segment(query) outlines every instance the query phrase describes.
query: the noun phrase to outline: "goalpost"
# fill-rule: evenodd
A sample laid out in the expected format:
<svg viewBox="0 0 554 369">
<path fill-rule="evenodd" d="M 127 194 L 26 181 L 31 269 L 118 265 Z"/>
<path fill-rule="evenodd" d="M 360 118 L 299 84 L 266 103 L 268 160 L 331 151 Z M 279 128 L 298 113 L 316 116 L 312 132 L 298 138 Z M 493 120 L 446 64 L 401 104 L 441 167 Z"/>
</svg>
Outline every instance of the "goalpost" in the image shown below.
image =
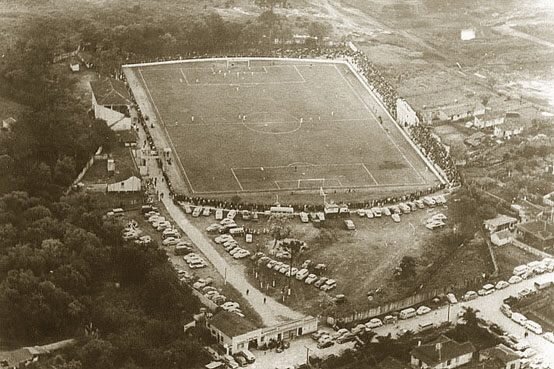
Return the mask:
<svg viewBox="0 0 554 369">
<path fill-rule="evenodd" d="M 250 59 L 242 58 L 227 58 L 226 61 L 226 68 L 228 69 L 244 67 L 250 69 L 251 65 L 251 61 Z"/>
</svg>

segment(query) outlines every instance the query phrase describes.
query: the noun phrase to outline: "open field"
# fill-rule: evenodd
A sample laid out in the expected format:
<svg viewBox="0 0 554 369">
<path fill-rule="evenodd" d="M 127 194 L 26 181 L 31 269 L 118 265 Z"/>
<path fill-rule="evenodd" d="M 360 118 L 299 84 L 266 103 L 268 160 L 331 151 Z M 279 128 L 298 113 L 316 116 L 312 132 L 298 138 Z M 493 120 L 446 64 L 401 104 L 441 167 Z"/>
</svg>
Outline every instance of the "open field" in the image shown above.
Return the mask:
<svg viewBox="0 0 554 369">
<path fill-rule="evenodd" d="M 447 208 L 436 208 L 419 211 L 402 216 L 402 223 L 395 223 L 388 217 L 377 219 L 360 218 L 356 214 L 351 217 L 356 226 L 356 231 L 349 231 L 344 228 L 343 218 L 328 219 L 322 228 L 317 228 L 310 224 L 301 224 L 298 218 L 292 219 L 288 222 L 291 228 L 291 237 L 305 241 L 310 249 L 297 257 L 293 265 L 299 268 L 303 261 L 309 259 L 316 263 L 326 263 L 327 269 L 322 275 L 337 280 L 337 288 L 328 293 L 291 278 L 292 293 L 285 303 L 296 310 L 311 314 L 318 314 L 332 306 L 332 297 L 341 293 L 345 294 L 348 301 L 341 307 L 346 311 L 358 311 L 383 302 L 394 301 L 412 293 L 417 286 L 413 282 L 405 283 L 394 279 L 393 272 L 404 256 L 413 256 L 417 261 L 417 273 L 427 275 L 429 266 L 441 258 L 447 251 L 439 242 L 442 230 L 431 231 L 425 228 L 425 221 L 438 211 L 447 214 Z M 288 278 L 279 273 L 271 271 L 264 266 L 256 268 L 250 260 L 236 260 L 229 256 L 222 247 L 214 243 L 214 248 L 231 263 L 244 266 L 245 277 L 253 284 L 258 286 L 262 283 L 264 291 L 273 298 L 282 299 L 282 291 L 288 284 Z M 241 247 L 247 249 L 252 253 L 260 250 L 270 256 L 273 244 L 271 235 L 254 235 L 254 243 L 248 244 L 237 237 Z M 483 271 L 481 263 L 461 265 L 460 261 L 464 254 L 453 263 L 460 265 L 446 273 L 456 272 L 458 277 L 463 276 L 470 278 L 480 275 Z M 270 223 L 262 218 L 259 223 L 237 220 L 239 224 L 251 229 L 261 230 L 270 228 Z M 201 229 L 214 222 L 213 217 L 207 218 L 190 218 Z M 367 292 L 381 288 L 381 293 L 377 295 L 371 304 L 367 298 Z M 449 280 L 444 283 L 437 282 L 436 286 L 444 286 L 453 283 Z M 257 269 L 259 279 L 255 278 Z M 483 256 L 479 254 L 477 261 Z"/>
<path fill-rule="evenodd" d="M 299 60 L 290 61 L 254 60 L 249 64 L 245 61 L 236 61 L 229 66 L 224 59 L 126 68 L 126 72 L 136 74 L 154 107 L 158 121 L 162 123 L 178 156 L 178 160 L 191 192 L 197 194 L 242 193 L 272 191 L 316 190 L 321 187 L 335 189 L 364 188 L 424 188 L 439 182 L 399 131 L 380 123 L 376 102 L 345 63 L 315 63 Z"/>
</svg>

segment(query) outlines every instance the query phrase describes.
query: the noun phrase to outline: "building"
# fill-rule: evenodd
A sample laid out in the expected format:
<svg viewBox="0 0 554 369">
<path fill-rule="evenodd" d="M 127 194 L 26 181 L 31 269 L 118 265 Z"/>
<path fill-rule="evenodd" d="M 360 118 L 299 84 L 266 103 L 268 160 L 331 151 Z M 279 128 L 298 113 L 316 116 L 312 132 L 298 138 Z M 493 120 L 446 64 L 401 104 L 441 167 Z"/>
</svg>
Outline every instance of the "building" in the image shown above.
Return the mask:
<svg viewBox="0 0 554 369">
<path fill-rule="evenodd" d="M 29 348 L 20 348 L 20 349 L 9 351 L 0 352 L 0 368 L 5 369 L 15 369 L 22 368 L 26 367 L 29 363 L 33 362 L 37 357 L 33 354 Z"/>
<path fill-rule="evenodd" d="M 500 369 L 521 369 L 521 360 L 519 356 L 512 349 L 502 344 L 497 345 L 497 346 L 487 349 L 481 351 L 479 357 L 479 362 L 488 361 L 492 361 L 498 364 L 496 367 Z"/>
<path fill-rule="evenodd" d="M 16 119 L 12 118 L 14 117 L 9 117 L 9 118 L 2 120 L 2 130 L 5 130 L 10 131 L 15 123 L 16 123 Z"/>
<path fill-rule="evenodd" d="M 443 121 L 447 121 L 454 122 L 478 116 L 484 115 L 486 110 L 484 106 L 480 103 L 475 104 L 475 103 L 468 102 L 459 104 L 444 106 L 438 109 L 438 116 L 439 120 Z"/>
<path fill-rule="evenodd" d="M 283 323 L 270 327 L 261 328 L 256 326 L 248 320 L 234 313 L 224 311 L 220 311 L 210 319 L 206 321 L 206 325 L 212 335 L 222 347 L 227 354 L 235 354 L 245 349 L 260 347 L 267 344 L 272 341 L 292 340 L 296 337 L 311 333 L 316 331 L 318 322 L 316 318 L 308 317 Z"/>
<path fill-rule="evenodd" d="M 496 217 L 491 219 L 485 220 L 484 223 L 485 228 L 491 233 L 497 232 L 506 229 L 513 230 L 517 222 L 517 219 L 503 214 L 501 214 Z"/>
<path fill-rule="evenodd" d="M 406 126 L 411 126 L 415 125 L 419 123 L 419 119 L 415 111 L 408 103 L 408 102 L 403 99 L 398 98 L 396 102 L 397 120 L 401 125 Z"/>
<path fill-rule="evenodd" d="M 471 361 L 476 350 L 474 346 L 471 342 L 459 343 L 443 335 L 441 335 L 434 341 L 414 347 L 411 352 L 411 364 L 413 368 L 420 368 L 424 369 L 431 368 L 435 369 L 442 368 L 455 368 L 467 364 Z"/>
<path fill-rule="evenodd" d="M 475 34 L 475 30 L 473 29 L 462 29 L 460 33 L 460 37 L 462 41 L 469 41 L 475 39 L 476 35 Z"/>
<path fill-rule="evenodd" d="M 473 128 L 482 129 L 493 127 L 503 124 L 505 120 L 504 114 L 487 113 L 481 116 L 475 116 L 472 126 Z"/>
<path fill-rule="evenodd" d="M 524 125 L 522 120 L 517 113 L 507 113 L 504 122 L 504 124 L 500 125 L 494 127 L 494 131 L 493 135 L 498 138 L 505 139 L 509 139 L 516 135 L 520 135 L 523 131 Z"/>
<path fill-rule="evenodd" d="M 110 128 L 115 131 L 130 130 L 132 127 L 130 114 L 129 110 L 133 103 L 126 86 L 124 82 L 109 78 L 93 81 L 89 82 L 92 90 L 92 107 L 96 118 L 105 120 Z"/>
<path fill-rule="evenodd" d="M 124 180 L 115 183 L 107 184 L 107 192 L 137 192 L 141 190 L 142 186 L 141 179 L 135 176 L 132 176 Z"/>
<path fill-rule="evenodd" d="M 513 234 L 507 229 L 503 229 L 503 230 L 496 232 L 492 233 L 490 238 L 492 243 L 496 246 L 503 246 L 507 244 L 510 244 L 513 240 Z"/>
<path fill-rule="evenodd" d="M 530 222 L 518 224 L 516 233 L 517 237 L 526 243 L 540 250 L 546 251 L 554 249 L 554 224 L 544 220 L 538 220 Z"/>
</svg>

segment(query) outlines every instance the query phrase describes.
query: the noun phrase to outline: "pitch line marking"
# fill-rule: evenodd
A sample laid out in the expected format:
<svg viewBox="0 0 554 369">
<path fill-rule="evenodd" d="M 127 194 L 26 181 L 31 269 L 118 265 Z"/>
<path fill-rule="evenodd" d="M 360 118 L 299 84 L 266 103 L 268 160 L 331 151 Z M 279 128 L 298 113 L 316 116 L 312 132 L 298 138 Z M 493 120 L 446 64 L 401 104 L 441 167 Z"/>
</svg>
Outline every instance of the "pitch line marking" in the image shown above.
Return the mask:
<svg viewBox="0 0 554 369">
<path fill-rule="evenodd" d="M 307 82 L 306 81 L 305 79 L 295 64 L 294 67 L 295 70 L 302 80 L 303 83 Z"/>
<path fill-rule="evenodd" d="M 379 184 L 371 173 L 368 169 L 364 163 L 361 163 L 359 164 L 363 167 L 370 177 L 375 183 L 375 185 L 379 185 Z"/>
<path fill-rule="evenodd" d="M 398 151 L 404 159 L 410 166 L 413 170 L 423 181 L 425 184 L 425 178 L 417 171 L 412 163 L 400 149 L 396 142 L 392 139 L 387 131 L 383 128 L 381 124 L 378 123 L 378 125 L 392 144 Z M 345 82 L 349 86 L 351 90 L 363 105 L 366 109 L 375 118 L 376 122 L 378 119 L 373 111 L 369 107 L 359 94 L 350 83 L 343 75 L 335 64 L 335 69 Z"/>
<path fill-rule="evenodd" d="M 168 142 L 171 147 L 179 165 L 191 190 L 192 194 L 196 192 L 194 189 L 186 172 L 180 158 L 174 146 L 170 136 L 167 130 L 166 125 L 160 112 L 152 97 L 150 90 L 142 73 L 141 67 L 137 69 L 143 82 L 143 84 L 149 97 L 150 102 L 154 107 L 159 118 L 163 126 Z"/>
<path fill-rule="evenodd" d="M 232 167 L 231 170 L 231 171 L 233 175 L 241 190 L 242 191 L 244 191 L 244 189 L 241 183 L 238 179 Z"/>
<path fill-rule="evenodd" d="M 190 83 L 189 83 L 187 78 L 182 68 L 179 68 L 180 72 L 184 79 L 187 85 L 190 85 Z"/>
</svg>

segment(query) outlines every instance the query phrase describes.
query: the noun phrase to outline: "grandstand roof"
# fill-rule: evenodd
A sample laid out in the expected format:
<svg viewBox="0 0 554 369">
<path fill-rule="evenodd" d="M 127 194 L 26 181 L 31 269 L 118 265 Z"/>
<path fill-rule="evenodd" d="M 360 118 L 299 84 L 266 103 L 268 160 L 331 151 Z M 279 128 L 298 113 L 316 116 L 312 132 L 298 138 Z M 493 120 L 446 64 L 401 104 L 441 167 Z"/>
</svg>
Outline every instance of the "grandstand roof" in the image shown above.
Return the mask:
<svg viewBox="0 0 554 369">
<path fill-rule="evenodd" d="M 130 95 L 124 82 L 109 78 L 90 82 L 91 88 L 98 105 L 131 105 L 132 103 Z"/>
</svg>

